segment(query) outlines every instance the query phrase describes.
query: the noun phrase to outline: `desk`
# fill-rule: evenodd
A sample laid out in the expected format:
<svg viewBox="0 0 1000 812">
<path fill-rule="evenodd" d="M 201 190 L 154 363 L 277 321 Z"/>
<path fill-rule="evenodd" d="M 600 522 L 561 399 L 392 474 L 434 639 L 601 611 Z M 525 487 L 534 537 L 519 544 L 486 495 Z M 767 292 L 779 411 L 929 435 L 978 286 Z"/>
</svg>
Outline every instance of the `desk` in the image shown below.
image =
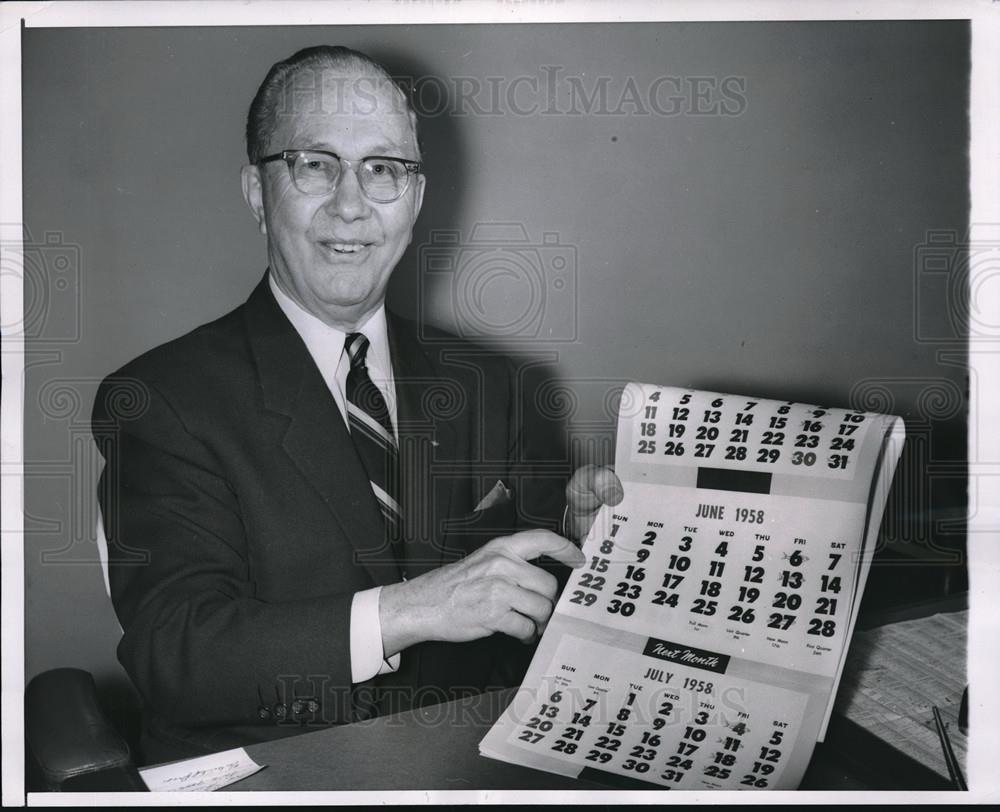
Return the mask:
<svg viewBox="0 0 1000 812">
<path fill-rule="evenodd" d="M 595 783 L 562 777 L 482 757 L 478 752 L 478 743 L 507 706 L 516 689 L 509 689 L 398 714 L 246 747 L 248 754 L 257 762 L 268 767 L 226 789 L 235 791 L 280 790 L 395 790 L 564 789 L 590 790 L 609 789 Z"/>
<path fill-rule="evenodd" d="M 558 776 L 482 757 L 478 752 L 478 743 L 505 709 L 515 689 L 509 689 L 399 714 L 246 747 L 250 757 L 267 768 L 229 788 L 235 791 L 428 790 L 607 790 L 615 787 Z M 817 747 L 801 788 L 814 790 L 949 789 L 947 781 L 835 712 L 826 741 Z M 861 628 L 965 608 L 965 595 L 928 602 L 869 619 Z"/>
<path fill-rule="evenodd" d="M 268 767 L 226 789 L 234 791 L 433 790 L 617 790 L 622 789 L 585 780 L 567 778 L 479 756 L 478 743 L 507 706 L 515 688 L 395 715 L 246 747 L 249 756 Z M 859 790 L 877 788 L 855 776 L 857 766 L 843 759 L 840 748 L 819 744 L 801 788 L 816 790 Z"/>
<path fill-rule="evenodd" d="M 226 789 L 234 791 L 427 790 L 611 790 L 622 789 L 581 779 L 572 779 L 482 757 L 478 752 L 478 743 L 507 706 L 516 689 L 509 689 L 386 717 L 246 747 L 253 760 L 268 767 Z M 804 789 L 866 789 L 839 766 L 834 753 L 821 750 L 814 759 Z"/>
<path fill-rule="evenodd" d="M 892 723 L 900 736 L 907 727 L 921 733 L 924 764 L 905 754 L 900 747 L 890 745 L 872 731 L 857 722 L 864 720 L 863 707 L 894 706 L 896 701 L 891 694 L 881 696 L 877 703 L 863 701 L 863 694 L 853 695 L 857 681 L 851 674 L 851 667 L 865 666 L 865 643 L 858 636 L 878 627 L 889 634 L 879 639 L 886 639 L 899 631 L 891 625 L 942 614 L 958 613 L 968 608 L 968 595 L 963 593 L 927 601 L 860 619 L 855 634 L 856 645 L 851 648 L 825 745 L 836 751 L 853 774 L 860 776 L 875 789 L 952 789 L 944 774 L 944 764 L 936 734 L 932 732 L 930 702 L 940 705 L 947 722 L 956 724 L 961 686 L 967 680 L 960 670 L 965 659 L 965 639 L 960 630 L 955 630 L 953 638 L 937 643 L 929 639 L 926 646 L 903 650 L 886 649 L 883 657 L 888 656 L 894 665 L 926 655 L 929 663 L 949 651 L 956 652 L 956 663 L 927 669 L 937 671 L 930 682 L 936 689 L 933 700 L 917 701 L 921 694 L 927 697 L 927 690 L 907 691 L 906 712 L 898 715 L 899 722 Z M 952 684 L 950 691 L 939 691 L 945 684 Z M 926 764 L 937 764 L 940 772 L 936 772 Z M 880 695 L 886 690 L 877 682 Z M 864 677 L 865 681 L 872 684 L 872 677 Z"/>
</svg>

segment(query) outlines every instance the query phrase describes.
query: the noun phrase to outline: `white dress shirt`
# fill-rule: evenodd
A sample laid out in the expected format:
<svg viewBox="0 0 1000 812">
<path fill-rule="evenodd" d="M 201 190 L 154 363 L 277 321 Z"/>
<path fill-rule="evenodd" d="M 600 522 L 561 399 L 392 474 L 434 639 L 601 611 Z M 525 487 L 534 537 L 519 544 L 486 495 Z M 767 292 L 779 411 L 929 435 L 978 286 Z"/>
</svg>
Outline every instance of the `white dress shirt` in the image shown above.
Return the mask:
<svg viewBox="0 0 1000 812">
<path fill-rule="evenodd" d="M 346 405 L 346 382 L 350 364 L 344 345 L 346 333 L 328 325 L 302 308 L 281 290 L 269 274 L 269 286 L 279 306 L 303 340 L 319 370 L 344 420 L 348 424 Z M 381 586 L 355 593 L 352 603 L 350 623 L 350 650 L 352 681 L 357 684 L 380 674 L 398 670 L 400 654 L 385 660 L 379 614 L 379 597 Z M 363 332 L 370 344 L 366 357 L 366 364 L 370 377 L 385 399 L 394 429 L 398 440 L 395 393 L 389 349 L 385 310 L 383 304 L 357 332 Z"/>
</svg>

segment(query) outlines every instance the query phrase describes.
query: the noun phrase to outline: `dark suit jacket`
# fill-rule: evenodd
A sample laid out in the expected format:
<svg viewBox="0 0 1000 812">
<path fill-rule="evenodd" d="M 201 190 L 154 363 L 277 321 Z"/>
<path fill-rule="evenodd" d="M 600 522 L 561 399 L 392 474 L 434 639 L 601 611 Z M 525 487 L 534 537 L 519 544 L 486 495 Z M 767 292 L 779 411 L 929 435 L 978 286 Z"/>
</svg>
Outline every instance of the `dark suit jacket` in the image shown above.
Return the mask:
<svg viewBox="0 0 1000 812">
<path fill-rule="evenodd" d="M 106 461 L 99 494 L 108 539 L 112 600 L 124 631 L 118 655 L 145 702 L 144 756 L 147 762 L 198 754 L 441 700 L 519 678 L 531 650 L 501 635 L 467 644 L 424 643 L 404 652 L 401 672 L 352 687 L 349 651 L 350 605 L 355 592 L 399 580 L 399 567 L 383 541 L 384 531 L 377 505 L 339 411 L 304 344 L 273 299 L 264 279 L 242 307 L 129 363 L 102 383 L 93 411 L 93 432 Z M 460 558 L 491 538 L 522 526 L 556 526 L 567 472 L 554 423 L 529 433 L 532 395 L 516 386 L 519 377 L 508 360 L 441 332 L 424 329 L 390 314 L 388 324 L 396 387 L 408 577 Z M 499 478 L 514 490 L 514 501 L 479 513 L 473 509 Z"/>
</svg>

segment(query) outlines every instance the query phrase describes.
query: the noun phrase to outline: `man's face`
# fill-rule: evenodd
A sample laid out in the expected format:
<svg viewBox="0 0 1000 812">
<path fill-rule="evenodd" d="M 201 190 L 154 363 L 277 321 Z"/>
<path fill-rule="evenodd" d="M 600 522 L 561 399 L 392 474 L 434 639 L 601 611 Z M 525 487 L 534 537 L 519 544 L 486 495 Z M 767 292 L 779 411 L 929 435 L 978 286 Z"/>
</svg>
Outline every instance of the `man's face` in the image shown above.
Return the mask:
<svg viewBox="0 0 1000 812">
<path fill-rule="evenodd" d="M 323 196 L 306 195 L 294 187 L 285 161 L 273 161 L 258 167 L 243 168 L 244 195 L 267 238 L 270 267 L 279 287 L 302 307 L 330 325 L 351 329 L 358 327 L 382 303 L 393 270 L 408 245 L 423 198 L 424 176 L 413 175 L 404 196 L 390 203 L 373 203 L 363 194 L 354 171 L 343 167 L 334 192 Z M 287 149 L 316 149 L 330 151 L 352 162 L 372 154 L 416 160 L 419 156 L 410 120 L 398 91 L 373 75 L 326 76 L 321 89 L 301 98 L 291 94 L 299 111 L 279 115 L 269 142 L 268 154 Z"/>
</svg>

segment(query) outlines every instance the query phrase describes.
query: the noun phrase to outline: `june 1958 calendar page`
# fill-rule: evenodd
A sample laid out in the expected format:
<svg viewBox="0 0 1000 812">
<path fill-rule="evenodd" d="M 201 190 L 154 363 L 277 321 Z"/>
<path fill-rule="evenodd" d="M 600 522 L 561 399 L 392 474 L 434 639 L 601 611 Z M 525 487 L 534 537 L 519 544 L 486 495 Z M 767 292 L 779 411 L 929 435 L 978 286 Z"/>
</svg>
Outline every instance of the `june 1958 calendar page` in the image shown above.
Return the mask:
<svg viewBox="0 0 1000 812">
<path fill-rule="evenodd" d="M 889 416 L 631 382 L 621 396 L 615 467 L 626 494 L 619 506 L 602 508 L 582 548 L 588 562 L 571 574 L 515 700 L 479 745 L 484 755 L 569 776 L 582 776 L 619 787 L 688 789 L 793 789 L 799 785 L 815 744 L 824 735 L 859 604 L 891 479 L 906 434 L 901 419 Z"/>
</svg>

